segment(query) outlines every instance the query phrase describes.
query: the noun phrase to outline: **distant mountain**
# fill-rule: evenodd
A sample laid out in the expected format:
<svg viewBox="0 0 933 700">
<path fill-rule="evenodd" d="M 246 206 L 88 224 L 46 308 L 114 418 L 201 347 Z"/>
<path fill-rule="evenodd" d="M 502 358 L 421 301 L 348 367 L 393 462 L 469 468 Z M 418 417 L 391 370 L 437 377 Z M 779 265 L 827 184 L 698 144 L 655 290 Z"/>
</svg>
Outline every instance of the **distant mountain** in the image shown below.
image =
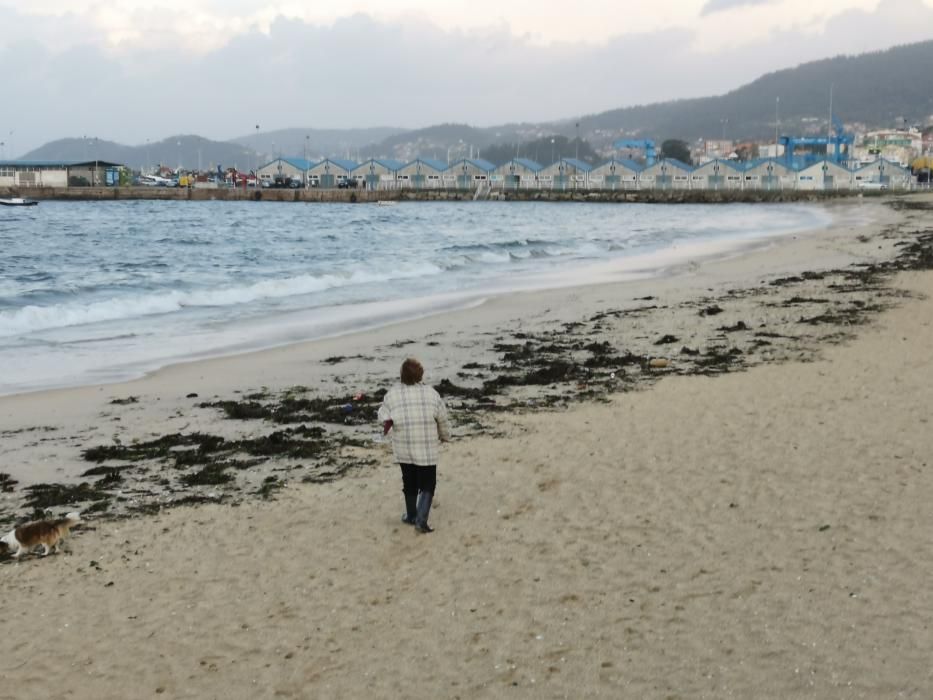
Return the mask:
<svg viewBox="0 0 933 700">
<path fill-rule="evenodd" d="M 402 128 L 386 127 L 334 129 L 295 128 L 263 131 L 261 127 L 254 133 L 233 139 L 233 142 L 263 154 L 303 157 L 306 153 L 310 158 L 339 157 L 356 159 L 358 152 L 369 144 L 376 143 L 408 131 Z M 359 153 L 361 159 L 370 157 L 370 154 Z"/>
<path fill-rule="evenodd" d="M 572 136 L 575 122 L 579 122 L 581 134 L 594 141 L 608 141 L 622 133 L 657 139 L 676 138 L 690 141 L 700 138 L 727 138 L 736 140 L 773 138 L 776 114 L 782 133 L 827 132 L 832 91 L 832 111 L 842 122 L 872 128 L 924 124 L 933 119 L 933 40 L 855 56 L 842 56 L 803 64 L 797 67 L 770 73 L 742 87 L 720 96 L 675 101 L 617 109 L 555 124 L 555 131 Z"/>
<path fill-rule="evenodd" d="M 550 135 L 584 139 L 603 154 L 612 150 L 612 142 L 622 136 L 653 138 L 659 143 L 672 137 L 690 142 L 700 138 L 740 140 L 773 138 L 777 119 L 782 134 L 824 133 L 828 130 L 831 89 L 833 113 L 845 124 L 874 128 L 933 123 L 933 40 L 855 56 L 838 56 L 771 73 L 724 95 L 628 107 L 549 123 L 512 125 L 478 129 L 461 125 L 446 125 L 395 135 L 370 149 L 399 157 L 415 154 L 441 156 L 449 148 L 457 148 L 460 141 L 484 149 L 522 143 L 527 145 Z"/>
<path fill-rule="evenodd" d="M 174 169 L 180 166 L 186 169 L 214 169 L 219 165 L 225 168 L 235 166 L 242 170 L 254 169 L 259 161 L 266 162 L 267 154 L 257 157 L 256 152 L 237 143 L 212 141 L 196 135 L 178 135 L 155 142 L 134 146 L 129 146 L 93 138 L 67 138 L 51 142 L 24 155 L 22 160 L 57 160 L 68 161 L 101 159 L 126 165 L 134 169 L 151 168 L 161 164 Z"/>
<path fill-rule="evenodd" d="M 442 160 L 491 154 L 500 159 L 513 152 L 549 161 L 551 137 L 565 136 L 564 144 L 578 137 L 587 143 L 573 152 L 590 155 L 590 147 L 603 154 L 611 152 L 613 141 L 622 136 L 656 139 L 657 143 L 673 138 L 692 142 L 699 138 L 741 140 L 774 138 L 776 118 L 783 134 L 826 133 L 829 123 L 831 93 L 833 113 L 843 122 L 863 129 L 933 123 L 933 40 L 854 56 L 840 56 L 774 72 L 723 95 L 628 107 L 554 122 L 511 124 L 483 128 L 447 123 L 416 130 L 387 127 L 364 129 L 286 129 L 266 132 L 261 129 L 226 143 L 195 136 L 177 136 L 147 145 L 126 146 L 103 140 L 76 138 L 55 141 L 25 155 L 23 159 L 72 160 L 99 158 L 138 167 L 159 163 L 187 168 L 223 165 L 247 169 L 278 156 L 341 157 L 363 160 L 370 157 L 390 157 L 405 161 L 421 156 Z M 557 155 L 571 155 L 557 148 Z"/>
</svg>

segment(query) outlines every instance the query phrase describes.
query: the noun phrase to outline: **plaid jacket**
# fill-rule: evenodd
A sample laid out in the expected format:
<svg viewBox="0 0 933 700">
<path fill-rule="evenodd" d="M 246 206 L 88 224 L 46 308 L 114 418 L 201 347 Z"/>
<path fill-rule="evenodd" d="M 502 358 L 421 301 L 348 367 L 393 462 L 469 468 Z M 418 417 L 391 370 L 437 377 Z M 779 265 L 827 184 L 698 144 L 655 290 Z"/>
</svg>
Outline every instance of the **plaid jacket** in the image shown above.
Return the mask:
<svg viewBox="0 0 933 700">
<path fill-rule="evenodd" d="M 450 431 L 446 407 L 441 397 L 432 387 L 419 383 L 414 385 L 399 384 L 390 389 L 385 396 L 378 413 L 378 420 L 382 423 L 388 420 L 393 420 L 391 434 L 395 458 L 399 463 L 426 466 L 436 465 L 438 461 L 438 442 L 450 440 Z"/>
</svg>

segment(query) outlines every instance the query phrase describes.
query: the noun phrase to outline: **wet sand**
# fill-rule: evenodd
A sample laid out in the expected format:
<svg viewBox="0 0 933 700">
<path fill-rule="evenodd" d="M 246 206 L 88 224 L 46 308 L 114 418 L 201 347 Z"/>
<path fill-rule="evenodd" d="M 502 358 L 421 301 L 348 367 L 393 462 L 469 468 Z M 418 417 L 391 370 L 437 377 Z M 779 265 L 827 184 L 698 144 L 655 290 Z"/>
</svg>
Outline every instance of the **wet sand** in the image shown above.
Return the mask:
<svg viewBox="0 0 933 700">
<path fill-rule="evenodd" d="M 7 513 L 21 512 L 22 485 L 75 476 L 94 465 L 125 469 L 84 480 L 107 494 L 108 507 L 75 533 L 64 555 L 0 565 L 6 607 L 0 697 L 650 697 L 924 697 L 931 692 L 930 564 L 925 552 L 933 484 L 929 477 L 933 290 L 925 209 L 884 213 L 867 229 L 825 232 L 660 280 L 588 287 L 496 300 L 480 308 L 306 346 L 171 368 L 134 383 L 1 399 L 4 469 L 21 483 L 2 496 Z M 375 441 L 367 412 L 405 354 L 423 356 L 432 383 L 445 387 L 459 436 L 443 454 L 432 535 L 419 536 L 403 525 L 399 477 L 387 444 Z M 112 451 L 98 464 L 80 453 L 91 448 L 135 448 L 167 436 L 197 434 L 240 443 L 211 462 L 194 459 L 191 441 L 137 463 L 133 451 Z M 321 454 L 218 467 L 218 462 L 260 460 L 248 450 L 274 442 L 306 449 L 324 439 Z M 183 486 L 181 479 L 212 466 L 231 481 Z M 158 503 L 192 497 L 221 502 L 158 510 Z M 130 519 L 107 519 L 106 513 L 130 509 L 135 498 L 139 513 Z M 229 419 L 250 409 L 256 418 Z"/>
</svg>

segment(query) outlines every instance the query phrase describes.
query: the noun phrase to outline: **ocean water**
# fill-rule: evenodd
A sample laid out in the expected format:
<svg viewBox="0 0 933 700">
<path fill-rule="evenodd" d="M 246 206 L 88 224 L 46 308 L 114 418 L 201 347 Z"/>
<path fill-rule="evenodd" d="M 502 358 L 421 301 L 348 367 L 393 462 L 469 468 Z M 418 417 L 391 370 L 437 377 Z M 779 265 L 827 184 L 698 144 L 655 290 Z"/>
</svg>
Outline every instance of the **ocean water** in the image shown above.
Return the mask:
<svg viewBox="0 0 933 700">
<path fill-rule="evenodd" d="M 491 295 L 596 280 L 588 271 L 600 269 L 605 279 L 658 274 L 702 250 L 738 248 L 757 238 L 783 235 L 829 225 L 830 215 L 822 208 L 803 205 L 621 205 L 566 203 L 400 203 L 396 206 L 243 202 L 127 202 L 46 202 L 32 208 L 0 208 L 0 394 L 128 379 L 170 363 L 286 344 L 474 304 Z"/>
</svg>

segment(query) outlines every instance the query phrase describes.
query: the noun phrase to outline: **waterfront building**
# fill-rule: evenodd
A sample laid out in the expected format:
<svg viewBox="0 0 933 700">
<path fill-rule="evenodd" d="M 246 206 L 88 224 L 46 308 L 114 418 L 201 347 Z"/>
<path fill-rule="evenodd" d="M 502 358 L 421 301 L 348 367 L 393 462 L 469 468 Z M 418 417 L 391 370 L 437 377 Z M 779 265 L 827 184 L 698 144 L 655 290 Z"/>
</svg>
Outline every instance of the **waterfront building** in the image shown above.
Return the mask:
<svg viewBox="0 0 933 700">
<path fill-rule="evenodd" d="M 880 157 L 874 162 L 866 164 L 854 171 L 853 181 L 856 188 L 863 187 L 884 187 L 890 189 L 909 189 L 914 179 L 909 169 L 903 167 L 896 163 Z"/>
<path fill-rule="evenodd" d="M 550 183 L 546 184 L 539 182 L 539 174 L 542 170 L 542 166 L 535 161 L 525 158 L 515 158 L 497 167 L 490 178 L 492 186 L 504 189 L 535 189 L 542 186 L 550 186 Z"/>
<path fill-rule="evenodd" d="M 692 167 L 676 159 L 669 158 L 660 160 L 651 165 L 647 166 L 639 173 L 638 180 L 639 189 L 658 189 L 662 190 L 681 189 L 688 189 L 690 185 L 690 174 L 694 171 Z"/>
<path fill-rule="evenodd" d="M 559 190 L 578 189 L 585 189 L 588 185 L 588 177 L 592 167 L 586 162 L 573 158 L 562 158 L 557 162 L 540 169 L 538 176 L 541 186 Z"/>
<path fill-rule="evenodd" d="M 803 190 L 828 190 L 851 189 L 853 185 L 852 171 L 833 161 L 824 159 L 802 169 L 797 172 L 797 188 Z"/>
<path fill-rule="evenodd" d="M 749 189 L 771 190 L 794 189 L 796 185 L 797 172 L 783 160 L 768 157 L 754 160 L 745 164 L 744 171 L 744 188 Z"/>
<path fill-rule="evenodd" d="M 741 164 L 735 161 L 716 158 L 697 167 L 690 174 L 690 189 L 722 190 L 727 189 L 741 189 L 744 184 L 744 172 Z"/>
<path fill-rule="evenodd" d="M 310 187 L 318 187 L 327 189 L 336 187 L 350 179 L 350 173 L 358 166 L 356 162 L 348 160 L 327 158 L 311 166 L 308 170 L 308 182 Z"/>
<path fill-rule="evenodd" d="M 477 187 L 490 184 L 490 178 L 497 168 L 494 164 L 482 159 L 471 159 L 465 158 L 453 163 L 443 174 L 442 179 L 444 188 L 473 189 Z"/>
<path fill-rule="evenodd" d="M 595 189 L 616 190 L 633 190 L 637 188 L 637 178 L 644 166 L 630 159 L 612 159 L 593 168 L 588 175 L 588 182 L 590 187 Z"/>
<path fill-rule="evenodd" d="M 417 189 L 435 189 L 443 186 L 443 174 L 448 168 L 446 163 L 434 159 L 418 158 L 402 166 L 397 172 L 397 182 L 399 187 Z"/>
<path fill-rule="evenodd" d="M 119 174 L 124 167 L 120 164 L 101 160 L 81 161 L 59 161 L 14 160 L 0 162 L 0 187 L 57 187 L 80 186 L 115 186 L 120 183 Z"/>
<path fill-rule="evenodd" d="M 260 181 L 267 183 L 281 182 L 286 179 L 301 181 L 303 185 L 307 185 L 307 172 L 313 164 L 309 161 L 301 158 L 277 158 L 258 169 L 256 174 Z"/>
<path fill-rule="evenodd" d="M 359 186 L 369 190 L 384 189 L 391 189 L 396 187 L 397 173 L 405 165 L 400 161 L 389 159 L 376 159 L 372 158 L 358 165 L 350 171 L 350 177 L 356 180 Z"/>
</svg>

